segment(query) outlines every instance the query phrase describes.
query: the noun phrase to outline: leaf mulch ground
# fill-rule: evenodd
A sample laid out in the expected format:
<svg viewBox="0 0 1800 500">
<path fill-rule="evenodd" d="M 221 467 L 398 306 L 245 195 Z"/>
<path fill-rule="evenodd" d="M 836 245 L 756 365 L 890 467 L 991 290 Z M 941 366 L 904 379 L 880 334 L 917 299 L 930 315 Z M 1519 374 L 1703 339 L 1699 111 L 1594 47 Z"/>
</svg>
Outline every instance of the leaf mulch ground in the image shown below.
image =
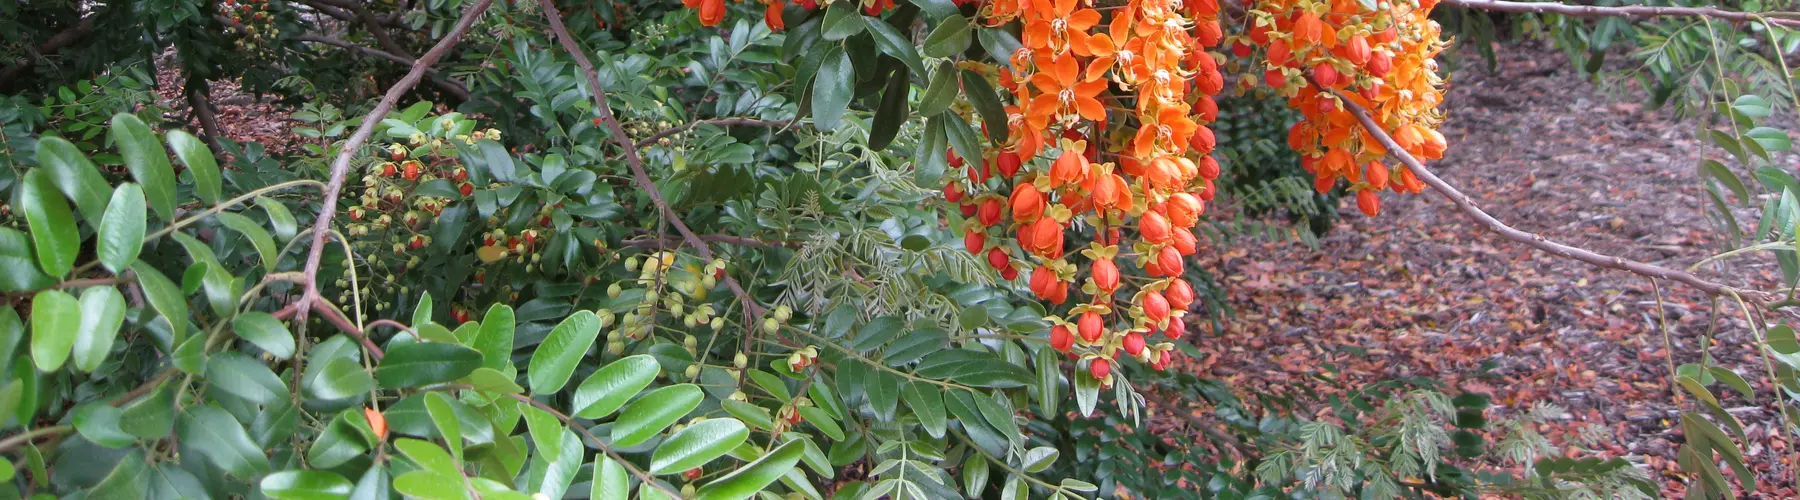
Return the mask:
<svg viewBox="0 0 1800 500">
<path fill-rule="evenodd" d="M 1538 401 L 1553 402 L 1568 412 L 1541 430 L 1560 445 L 1589 423 L 1605 427 L 1611 438 L 1593 450 L 1570 450 L 1572 456 L 1625 457 L 1665 484 L 1665 495 L 1679 495 L 1687 481 L 1673 459 L 1682 440 L 1678 411 L 1697 404 L 1672 395 L 1669 351 L 1657 326 L 1659 311 L 1650 280 L 1560 258 L 1502 239 L 1430 191 L 1418 196 L 1385 195 L 1381 217 L 1366 218 L 1345 198 L 1342 223 L 1315 250 L 1297 242 L 1241 241 L 1203 264 L 1225 277 L 1236 316 L 1223 331 L 1194 339 L 1207 356 L 1187 366 L 1198 375 L 1225 379 L 1245 394 L 1307 383 L 1328 362 L 1344 368 L 1339 377 L 1352 384 L 1409 376 L 1433 377 L 1466 391 L 1493 396 L 1489 419 L 1517 417 Z M 1694 166 L 1699 159 L 1693 119 L 1647 108 L 1641 94 L 1610 94 L 1598 89 L 1558 52 L 1515 45 L 1503 48 L 1497 75 L 1481 67 L 1466 67 L 1451 78 L 1445 127 L 1451 150 L 1432 167 L 1500 220 L 1552 239 L 1604 253 L 1680 269 L 1721 250 L 1721 231 L 1703 212 L 1705 200 Z M 1790 445 L 1772 410 L 1773 390 L 1737 303 L 1717 303 L 1679 284 L 1661 283 L 1675 364 L 1698 362 L 1703 350 L 1754 384 L 1756 401 L 1715 385 L 1723 406 L 1743 420 L 1749 437 L 1742 445 L 1760 484 L 1752 498 L 1794 498 L 1793 471 L 1786 464 Z M 1702 276 L 1772 290 L 1778 271 L 1767 253 L 1737 260 L 1722 272 L 1709 266 Z M 1720 323 L 1712 341 L 1704 338 L 1713 319 Z M 1471 51 L 1461 62 L 1479 66 Z M 1484 363 L 1495 367 L 1478 377 Z"/>
</svg>

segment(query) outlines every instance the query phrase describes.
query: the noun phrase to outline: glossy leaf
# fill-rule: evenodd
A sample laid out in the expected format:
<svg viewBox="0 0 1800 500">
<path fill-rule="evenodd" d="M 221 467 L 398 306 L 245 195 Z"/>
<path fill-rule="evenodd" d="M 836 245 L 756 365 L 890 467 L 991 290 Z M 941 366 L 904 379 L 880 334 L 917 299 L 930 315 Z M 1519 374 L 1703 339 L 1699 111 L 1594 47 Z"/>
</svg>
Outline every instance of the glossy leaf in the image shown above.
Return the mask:
<svg viewBox="0 0 1800 500">
<path fill-rule="evenodd" d="M 609 457 L 603 454 L 597 457 L 593 466 L 590 496 L 590 500 L 629 500 L 630 495 L 629 483 L 630 479 L 623 466 Z"/>
<path fill-rule="evenodd" d="M 599 318 L 592 311 L 580 310 L 566 318 L 554 328 L 533 353 L 528 370 L 528 379 L 533 395 L 553 394 L 561 390 L 593 344 L 601 327 Z"/>
<path fill-rule="evenodd" d="M 50 175 L 50 180 L 68 199 L 74 202 L 82 217 L 91 223 L 100 220 L 109 205 L 108 200 L 115 196 L 112 187 L 101 174 L 100 169 L 72 143 L 61 137 L 43 137 L 38 141 L 36 157 L 39 163 Z"/>
<path fill-rule="evenodd" d="M 278 263 L 279 255 L 279 249 L 270 233 L 258 223 L 248 217 L 236 213 L 222 212 L 214 216 L 228 227 L 244 236 L 249 240 L 261 259 L 265 270 L 269 272 L 274 272 Z"/>
<path fill-rule="evenodd" d="M 482 367 L 497 370 L 504 368 L 510 360 L 513 349 L 516 324 L 513 310 L 509 305 L 497 303 L 491 306 L 481 320 L 481 326 L 476 338 L 471 345 L 483 355 Z"/>
<path fill-rule="evenodd" d="M 74 230 L 75 223 L 67 202 L 51 183 L 48 173 L 41 169 L 33 169 L 26 172 L 20 182 L 19 201 L 30 231 L 38 264 L 44 273 L 52 277 L 66 276 L 73 267 L 80 250 L 80 234 Z"/>
<path fill-rule="evenodd" d="M 96 256 L 106 269 L 116 274 L 121 273 L 135 262 L 144 243 L 147 216 L 143 192 L 137 184 L 127 183 L 120 185 L 113 193 L 97 229 Z"/>
<path fill-rule="evenodd" d="M 605 417 L 617 410 L 651 383 L 660 374 L 660 367 L 653 357 L 640 354 L 619 359 L 595 371 L 578 386 L 571 399 L 573 414 L 583 418 L 596 419 Z"/>
<path fill-rule="evenodd" d="M 294 336 L 280 320 L 267 313 L 251 311 L 232 319 L 232 329 L 239 336 L 279 359 L 287 359 L 293 356 L 296 347 Z"/>
<path fill-rule="evenodd" d="M 259 484 L 261 492 L 267 497 L 282 500 L 324 500 L 348 498 L 353 490 L 353 484 L 347 479 L 333 472 L 317 470 L 289 470 L 274 473 L 264 477 Z"/>
<path fill-rule="evenodd" d="M 171 326 L 174 342 L 178 343 L 185 338 L 185 329 L 188 323 L 187 319 L 189 315 L 187 302 L 180 288 L 149 264 L 139 260 L 132 265 L 132 270 L 149 303 Z"/>
<path fill-rule="evenodd" d="M 811 108 L 815 127 L 822 131 L 836 130 L 841 124 L 842 117 L 853 95 L 856 73 L 849 53 L 840 48 L 834 47 L 828 49 L 816 74 L 812 90 Z"/>
<path fill-rule="evenodd" d="M 642 443 L 668 427 L 697 407 L 703 398 L 703 393 L 698 386 L 691 384 L 681 384 L 666 387 L 650 392 L 628 405 L 615 421 L 611 430 L 611 436 L 615 446 L 628 447 Z"/>
<path fill-rule="evenodd" d="M 221 195 L 222 180 L 219 167 L 211 151 L 204 142 L 190 133 L 179 129 L 169 131 L 165 138 L 170 148 L 193 177 L 195 194 L 204 202 L 210 204 L 217 203 Z"/>
<path fill-rule="evenodd" d="M 185 409 L 178 422 L 177 431 L 181 439 L 213 464 L 238 479 L 250 479 L 269 472 L 269 460 L 249 437 L 237 420 L 224 410 L 213 406 L 190 406 Z"/>
<path fill-rule="evenodd" d="M 150 206 L 164 221 L 173 220 L 175 201 L 175 175 L 166 152 L 149 127 L 140 119 L 128 113 L 120 113 L 113 116 L 111 123 L 111 137 L 133 178 L 143 187 Z"/>
<path fill-rule="evenodd" d="M 31 341 L 32 358 L 39 371 L 52 372 L 59 370 L 70 356 L 72 347 L 77 339 L 82 320 L 80 301 L 75 297 L 60 290 L 45 290 L 35 295 L 32 301 L 30 321 L 32 330 Z"/>
<path fill-rule="evenodd" d="M 438 342 L 415 342 L 392 346 L 376 368 L 376 379 L 382 388 L 393 388 L 416 387 L 455 380 L 466 376 L 480 366 L 482 358 L 481 353 L 465 346 Z"/>
<path fill-rule="evenodd" d="M 30 237 L 26 233 L 7 227 L 0 227 L 0 292 L 20 292 L 41 289 L 52 285 L 56 282 L 41 270 L 34 254 Z"/>
<path fill-rule="evenodd" d="M 110 286 L 96 286 L 85 289 L 79 299 L 80 316 L 78 329 L 72 348 L 73 365 L 82 372 L 91 372 L 100 366 L 111 354 L 112 347 L 125 320 L 126 310 L 125 298 L 117 289 Z"/>
<path fill-rule="evenodd" d="M 650 473 L 659 475 L 682 472 L 706 464 L 745 442 L 749 435 L 747 427 L 736 419 L 716 418 L 689 425 L 662 442 L 653 453 L 650 464 Z"/>
<path fill-rule="evenodd" d="M 730 474 L 713 481 L 698 489 L 695 498 L 702 500 L 741 500 L 749 498 L 790 471 L 795 470 L 796 465 L 804 451 L 803 441 L 794 440 L 783 444 L 754 461 L 739 468 Z"/>
</svg>

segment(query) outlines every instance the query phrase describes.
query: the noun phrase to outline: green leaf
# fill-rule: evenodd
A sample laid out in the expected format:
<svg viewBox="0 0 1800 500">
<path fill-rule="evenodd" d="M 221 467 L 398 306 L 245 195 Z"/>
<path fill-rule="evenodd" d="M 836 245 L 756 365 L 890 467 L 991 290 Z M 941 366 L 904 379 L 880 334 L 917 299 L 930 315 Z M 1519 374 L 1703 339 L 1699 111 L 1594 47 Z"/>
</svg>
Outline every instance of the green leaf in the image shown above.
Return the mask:
<svg viewBox="0 0 1800 500">
<path fill-rule="evenodd" d="M 509 305 L 496 303 L 491 306 L 482 318 L 480 330 L 472 346 L 483 354 L 482 367 L 498 370 L 504 368 L 510 360 L 513 349 L 516 323 L 513 309 Z"/>
<path fill-rule="evenodd" d="M 1057 409 L 1060 399 L 1059 391 L 1062 374 L 1059 359 L 1059 353 L 1051 349 L 1041 349 L 1037 352 L 1035 363 L 1038 377 L 1037 384 L 1039 402 L 1042 410 L 1042 415 L 1058 415 Z"/>
<path fill-rule="evenodd" d="M 768 372 L 756 369 L 751 369 L 746 372 L 746 376 L 754 383 L 777 400 L 784 402 L 792 400 L 793 398 L 785 383 L 780 377 Z"/>
<path fill-rule="evenodd" d="M 81 372 L 91 372 L 98 367 L 109 357 L 115 340 L 125 319 L 126 307 L 124 296 L 113 286 L 96 286 L 85 289 L 79 299 L 80 315 L 79 326 L 72 348 L 73 363 Z"/>
<path fill-rule="evenodd" d="M 1745 137 L 1752 140 L 1764 150 L 1769 152 L 1786 151 L 1793 148 L 1791 139 L 1787 133 L 1780 129 L 1769 127 L 1756 127 L 1744 133 Z"/>
<path fill-rule="evenodd" d="M 404 455 L 425 470 L 448 476 L 460 476 L 459 468 L 450 454 L 436 444 L 429 441 L 407 438 L 401 438 L 394 441 L 394 446 Z"/>
<path fill-rule="evenodd" d="M 122 273 L 131 263 L 135 262 L 144 243 L 146 219 L 146 209 L 142 189 L 135 184 L 125 182 L 115 190 L 97 229 L 96 256 L 106 268 L 116 274 Z"/>
<path fill-rule="evenodd" d="M 703 398 L 703 392 L 698 386 L 691 384 L 680 384 L 662 388 L 646 394 L 626 407 L 614 423 L 610 433 L 616 447 L 630 447 L 642 443 L 668 427 L 697 407 Z"/>
<path fill-rule="evenodd" d="M 221 195 L 221 179 L 220 170 L 211 151 L 204 142 L 188 132 L 177 129 L 168 132 L 165 137 L 166 142 L 194 178 L 194 192 L 207 204 L 217 203 Z"/>
<path fill-rule="evenodd" d="M 279 201 L 270 198 L 258 196 L 255 200 L 256 204 L 263 209 L 268 216 L 270 224 L 274 228 L 275 236 L 283 241 L 291 240 L 297 233 L 298 228 L 296 219 L 289 209 Z"/>
<path fill-rule="evenodd" d="M 828 6 L 822 23 L 822 39 L 830 41 L 840 41 L 859 33 L 864 29 L 865 24 L 861 18 L 865 17 L 858 13 L 858 4 L 851 2 L 840 5 L 835 3 Z"/>
<path fill-rule="evenodd" d="M 62 137 L 44 137 L 37 144 L 37 160 L 42 167 L 49 172 L 51 181 L 68 199 L 73 201 L 83 217 L 91 223 L 100 220 L 108 205 L 108 199 L 114 196 L 112 187 L 101 174 L 99 168 L 93 163 L 72 143 Z"/>
<path fill-rule="evenodd" d="M 354 423 L 350 420 L 352 413 L 360 413 L 359 409 L 351 408 L 339 413 L 337 417 L 332 418 L 325 428 L 307 450 L 306 456 L 308 464 L 314 467 L 332 468 L 343 464 L 354 458 L 364 455 L 370 445 L 358 427 L 365 424 Z"/>
<path fill-rule="evenodd" d="M 32 358 L 39 371 L 52 372 L 60 369 L 70 356 L 72 347 L 78 336 L 82 320 L 80 302 L 73 296 L 60 290 L 44 290 L 33 297 L 30 321 L 32 329 L 31 348 Z"/>
<path fill-rule="evenodd" d="M 805 406 L 796 408 L 804 420 L 816 427 L 824 434 L 834 440 L 842 440 L 845 436 L 843 430 L 834 417 L 819 407 Z"/>
<path fill-rule="evenodd" d="M 804 451 L 804 441 L 794 440 L 785 443 L 754 461 L 739 468 L 735 471 L 708 484 L 697 490 L 695 498 L 699 500 L 741 500 L 749 498 L 790 471 L 794 469 Z"/>
<path fill-rule="evenodd" d="M 101 402 L 95 402 L 77 406 L 71 413 L 71 421 L 82 436 L 95 444 L 110 448 L 120 448 L 134 443 L 137 439 L 120 428 L 122 410 Z"/>
<path fill-rule="evenodd" d="M 111 123 L 111 136 L 133 177 L 144 189 L 150 205 L 163 220 L 173 220 L 175 201 L 175 175 L 166 152 L 149 127 L 137 117 L 128 113 L 120 113 L 113 116 Z"/>
<path fill-rule="evenodd" d="M 44 272 L 52 277 L 64 277 L 72 268 L 80 250 L 80 236 L 66 201 L 51 183 L 48 173 L 41 169 L 33 169 L 26 172 L 21 182 L 19 198 L 34 244 L 38 264 Z"/>
<path fill-rule="evenodd" d="M 517 384 L 513 379 L 500 371 L 483 367 L 477 369 L 466 378 L 476 391 L 507 395 L 524 393 L 524 389 Z"/>
<path fill-rule="evenodd" d="M 814 80 L 811 102 L 815 128 L 824 131 L 832 131 L 840 127 L 842 117 L 852 97 L 856 76 L 855 69 L 850 58 L 850 54 L 839 47 L 830 47 L 823 58 Z"/>
<path fill-rule="evenodd" d="M 271 371 L 268 366 L 242 353 L 236 352 L 225 352 L 214 355 L 207 360 L 204 375 L 211 388 L 217 389 L 260 405 L 267 405 L 289 397 L 285 383 Z"/>
<path fill-rule="evenodd" d="M 420 297 L 415 305 L 412 315 L 411 324 L 416 329 L 433 323 L 432 318 L 434 310 L 434 305 L 431 295 L 427 292 Z"/>
<path fill-rule="evenodd" d="M 461 422 L 451 408 L 449 397 L 440 391 L 432 391 L 425 394 L 425 406 L 435 426 L 448 446 L 451 455 L 457 464 L 463 462 L 463 442 Z"/>
<path fill-rule="evenodd" d="M 261 491 L 267 497 L 280 500 L 323 500 L 348 498 L 353 490 L 353 485 L 349 480 L 333 472 L 316 470 L 289 470 L 274 473 L 264 477 L 259 483 Z"/>
<path fill-rule="evenodd" d="M 662 442 L 653 453 L 650 465 L 652 474 L 660 475 L 683 472 L 703 465 L 744 443 L 749 434 L 747 427 L 736 419 L 716 418 L 689 425 Z"/>
<path fill-rule="evenodd" d="M 890 77 L 876 111 L 870 130 L 869 147 L 877 150 L 886 149 L 897 135 L 901 124 L 909 121 L 908 107 L 911 87 L 907 69 L 901 67 Z M 887 24 L 873 20 L 870 24 L 886 26 Z"/>
<path fill-rule="evenodd" d="M 44 274 L 38 265 L 32 249 L 30 238 L 27 234 L 8 227 L 0 227 L 0 292 L 21 292 L 45 288 L 54 284 L 55 280 Z"/>
<path fill-rule="evenodd" d="M 254 311 L 242 314 L 232 319 L 232 328 L 237 335 L 279 359 L 289 359 L 295 353 L 296 345 L 293 335 L 281 321 L 268 313 Z"/>
<path fill-rule="evenodd" d="M 1755 399 L 1753 391 L 1748 382 L 1735 372 L 1727 368 L 1719 366 L 1709 366 L 1708 371 L 1716 380 L 1737 391 L 1747 399 L 1751 400 Z"/>
<path fill-rule="evenodd" d="M 1013 410 L 1010 404 L 1003 400 L 999 400 L 984 394 L 974 393 L 971 398 L 976 408 L 985 420 L 1002 436 L 1006 437 L 1016 446 L 1022 445 L 1023 433 L 1015 421 Z"/>
<path fill-rule="evenodd" d="M 389 389 L 415 387 L 455 380 L 466 376 L 481 366 L 481 354 L 473 349 L 459 345 L 437 342 L 414 342 L 392 346 L 377 366 L 375 375 L 380 387 Z"/>
<path fill-rule="evenodd" d="M 178 344 L 185 339 L 185 328 L 188 323 L 189 312 L 187 303 L 179 287 L 149 264 L 141 260 L 132 264 L 132 270 L 150 305 L 170 324 L 173 338 L 172 343 Z"/>
<path fill-rule="evenodd" d="M 640 354 L 623 358 L 608 364 L 587 377 L 577 388 L 571 399 L 573 414 L 582 418 L 597 419 L 611 414 L 649 385 L 660 374 L 660 366 L 651 355 Z"/>
<path fill-rule="evenodd" d="M 184 443 L 204 456 L 213 464 L 234 477 L 247 480 L 268 473 L 270 467 L 267 458 L 249 437 L 239 422 L 224 410 L 214 406 L 198 405 L 186 408 L 177 425 L 177 432 Z"/>
<path fill-rule="evenodd" d="M 143 439 L 160 439 L 168 436 L 175 423 L 174 405 L 175 401 L 175 392 L 165 383 L 146 396 L 124 407 L 120 419 L 121 430 Z"/>
<path fill-rule="evenodd" d="M 102 499 L 145 498 L 148 493 L 151 470 L 139 451 L 132 451 L 124 456 L 105 477 L 88 492 L 87 498 Z"/>
<path fill-rule="evenodd" d="M 936 116 L 932 120 L 941 120 L 944 124 L 949 145 L 966 161 L 980 161 L 983 156 L 983 149 L 979 138 L 969 124 L 956 114 L 952 113 Z M 978 305 L 968 309 L 986 309 Z"/>
<path fill-rule="evenodd" d="M 865 379 L 867 393 L 873 410 L 878 418 L 882 421 L 892 421 L 897 410 L 900 396 L 900 386 L 903 381 L 898 375 L 879 369 L 868 372 Z"/>
<path fill-rule="evenodd" d="M 987 489 L 988 475 L 988 458 L 978 453 L 970 453 L 968 458 L 963 459 L 963 491 L 968 493 L 970 498 L 981 498 L 981 490 Z"/>
<path fill-rule="evenodd" d="M 773 430 L 775 426 L 773 418 L 768 410 L 747 402 L 729 399 L 719 401 L 720 405 L 727 413 L 754 428 L 765 430 Z"/>
<path fill-rule="evenodd" d="M 1770 328 L 1766 333 L 1766 339 L 1768 347 L 1778 353 L 1785 354 L 1793 354 L 1800 353 L 1800 340 L 1796 339 L 1795 331 L 1791 326 L 1783 324 Z"/>
<path fill-rule="evenodd" d="M 910 381 L 901 388 L 901 393 L 908 407 L 918 419 L 928 434 L 935 438 L 943 438 L 947 428 L 947 417 L 942 393 L 937 387 L 921 381 Z"/>
<path fill-rule="evenodd" d="M 368 469 L 358 481 L 351 497 L 361 500 L 385 500 L 391 498 L 391 480 L 385 466 L 377 464 Z"/>
<path fill-rule="evenodd" d="M 924 55 L 932 57 L 950 57 L 960 53 L 967 49 L 971 43 L 969 22 L 966 17 L 959 15 L 952 15 L 944 18 L 926 39 L 924 43 Z"/>
<path fill-rule="evenodd" d="M 590 496 L 590 500 L 629 500 L 630 491 L 629 476 L 623 466 L 602 453 L 597 458 L 592 468 L 593 472 Z"/>
<path fill-rule="evenodd" d="M 895 58 L 905 64 L 910 72 L 922 75 L 926 73 L 926 69 L 914 43 L 895 28 L 877 17 L 859 16 L 872 34 L 876 45 L 884 53 Z M 829 11 L 827 18 L 829 22 Z"/>
<path fill-rule="evenodd" d="M 260 257 L 267 272 L 275 272 L 279 259 L 279 250 L 273 238 L 266 229 L 252 219 L 236 213 L 222 212 L 215 216 L 228 227 L 242 234 L 250 241 Z"/>
<path fill-rule="evenodd" d="M 1741 179 L 1727 167 L 1715 160 L 1707 159 L 1701 162 L 1699 167 L 1702 174 L 1710 176 L 1717 180 L 1734 194 L 1741 203 L 1748 203 L 1749 199 L 1747 190 Z"/>
<path fill-rule="evenodd" d="M 428 471 L 419 470 L 402 474 L 393 481 L 393 488 L 408 497 L 413 498 L 437 500 L 469 499 L 468 491 L 461 476 L 453 477 Z"/>
<path fill-rule="evenodd" d="M 1085 417 L 1091 416 L 1097 402 L 1099 387 L 1099 382 L 1087 370 L 1078 370 L 1076 375 L 1074 392 L 1081 415 Z"/>
<path fill-rule="evenodd" d="M 359 362 L 348 356 L 340 356 L 326 360 L 313 358 L 312 363 L 323 363 L 318 375 L 310 379 L 307 389 L 314 397 L 327 400 L 343 399 L 369 393 L 375 386 L 375 380 Z"/>
<path fill-rule="evenodd" d="M 581 310 L 567 317 L 553 329 L 533 353 L 528 369 L 528 379 L 533 395 L 554 394 L 562 389 L 583 357 L 592 346 L 601 327 L 599 318 L 591 311 Z"/>
<path fill-rule="evenodd" d="M 882 346 L 896 337 L 906 325 L 904 320 L 897 316 L 883 316 L 874 319 L 859 329 L 855 340 L 851 345 L 853 350 L 866 353 Z"/>
<path fill-rule="evenodd" d="M 1024 471 L 1033 473 L 1041 472 L 1047 469 L 1055 462 L 1059 455 L 1058 449 L 1046 446 L 1041 446 L 1027 451 L 1021 460 L 1024 465 Z"/>
<path fill-rule="evenodd" d="M 981 75 L 969 69 L 963 69 L 963 92 L 982 119 L 988 136 L 995 144 L 1004 144 L 1008 139 L 1008 117 L 1003 105 L 994 87 Z"/>
<path fill-rule="evenodd" d="M 946 110 L 955 100 L 961 88 L 960 79 L 960 74 L 953 61 L 942 61 L 931 74 L 930 82 L 920 100 L 919 115 L 926 117 L 933 117 Z"/>
</svg>

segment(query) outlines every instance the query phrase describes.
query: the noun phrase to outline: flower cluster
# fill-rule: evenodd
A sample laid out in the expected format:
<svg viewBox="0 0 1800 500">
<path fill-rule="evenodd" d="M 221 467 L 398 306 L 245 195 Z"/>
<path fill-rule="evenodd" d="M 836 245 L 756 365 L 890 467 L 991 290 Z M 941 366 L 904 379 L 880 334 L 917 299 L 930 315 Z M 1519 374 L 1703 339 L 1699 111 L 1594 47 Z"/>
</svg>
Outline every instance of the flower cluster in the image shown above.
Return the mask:
<svg viewBox="0 0 1800 500">
<path fill-rule="evenodd" d="M 726 12 L 726 0 L 682 0 L 685 7 L 696 11 L 703 26 L 715 26 L 722 22 Z M 786 6 L 786 0 L 758 0 L 765 4 L 764 23 L 772 31 L 782 31 L 785 27 L 782 13 Z M 863 4 L 865 13 L 872 16 L 878 15 L 882 12 L 895 7 L 893 0 L 865 0 Z M 808 11 L 816 10 L 819 6 L 818 0 L 795 0 L 796 4 Z"/>
<path fill-rule="evenodd" d="M 1436 129 L 1441 121 L 1442 81 L 1433 58 L 1447 46 L 1440 38 L 1440 26 L 1428 16 L 1438 0 L 1380 0 L 1371 10 L 1358 0 L 1261 0 L 1252 6 L 1253 28 L 1232 46 L 1236 56 L 1249 57 L 1260 47 L 1263 54 L 1263 81 L 1287 99 L 1305 117 L 1291 128 L 1287 141 L 1301 155 L 1303 166 L 1315 175 L 1315 187 L 1322 192 L 1332 189 L 1342 178 L 1356 194 L 1359 208 L 1371 217 L 1379 213 L 1377 191 L 1417 192 L 1424 186 L 1405 166 L 1390 169 L 1379 160 L 1389 152 L 1357 123 L 1357 119 L 1342 106 L 1339 95 L 1370 111 L 1375 121 L 1409 154 L 1422 160 L 1442 158 L 1446 140 Z M 1243 84 L 1254 85 L 1253 79 L 1244 79 Z"/>
<path fill-rule="evenodd" d="M 272 50 L 269 42 L 279 36 L 280 30 L 275 26 L 276 19 L 270 0 L 225 0 L 222 9 L 224 15 L 240 26 L 244 36 L 235 38 L 234 43 L 238 50 L 248 51 L 265 56 L 272 55 Z"/>
<path fill-rule="evenodd" d="M 1172 343 L 1149 344 L 1155 334 L 1177 339 L 1187 330 L 1183 318 L 1196 296 L 1184 277 L 1184 258 L 1198 252 L 1194 229 L 1212 196 L 1220 165 L 1210 156 L 1216 141 L 1207 125 L 1217 118 L 1217 106 L 1211 97 L 1225 87 L 1217 56 L 1206 49 L 1222 42 L 1216 1 L 1138 0 L 1102 11 L 1076 0 L 996 0 L 980 5 L 986 24 L 1023 23 L 1022 47 L 1010 57 L 1011 68 L 997 69 L 999 85 L 1009 91 L 1017 104 L 1009 108 L 1009 142 L 989 157 L 970 161 L 953 158 L 952 166 L 967 163 L 966 178 L 950 181 L 945 197 L 976 218 L 965 226 L 965 245 L 1011 279 L 1020 267 L 1031 267 L 1029 286 L 1034 295 L 1059 306 L 1080 297 L 1065 315 L 1052 316 L 1051 346 L 1082 361 L 1090 374 L 1104 385 L 1112 384 L 1112 363 L 1121 356 L 1135 357 L 1159 370 L 1167 367 L 1175 351 Z M 1064 251 L 1065 235 L 1091 233 L 1090 244 L 1072 256 Z M 1127 284 L 1121 278 L 1121 262 L 1141 270 L 1146 279 Z M 1003 238 L 1010 233 L 1024 255 L 1015 260 Z"/>
</svg>

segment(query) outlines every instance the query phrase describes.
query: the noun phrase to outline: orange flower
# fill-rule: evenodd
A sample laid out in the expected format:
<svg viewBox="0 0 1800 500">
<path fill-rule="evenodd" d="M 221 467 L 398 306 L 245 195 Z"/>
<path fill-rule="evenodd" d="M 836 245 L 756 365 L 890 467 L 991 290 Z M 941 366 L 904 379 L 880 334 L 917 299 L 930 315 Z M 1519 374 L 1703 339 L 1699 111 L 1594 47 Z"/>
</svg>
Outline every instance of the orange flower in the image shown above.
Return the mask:
<svg viewBox="0 0 1800 500">
<path fill-rule="evenodd" d="M 1034 221 L 1043 215 L 1045 204 L 1045 196 L 1033 185 L 1029 183 L 1020 183 L 1015 188 L 1009 200 L 1014 220 L 1021 223 Z"/>
<path fill-rule="evenodd" d="M 1105 109 L 1096 97 L 1109 86 L 1104 80 L 1079 81 L 1080 66 L 1074 55 L 1064 54 L 1059 56 L 1039 56 L 1037 63 L 1041 71 L 1031 76 L 1030 81 L 1040 94 L 1032 101 L 1027 114 L 1027 121 L 1033 128 L 1040 129 L 1046 128 L 1050 118 L 1054 117 L 1066 123 L 1071 122 L 1076 116 L 1096 121 L 1105 120 Z"/>
<path fill-rule="evenodd" d="M 1089 171 L 1089 163 L 1083 154 L 1084 141 L 1071 141 L 1064 139 L 1062 143 L 1062 153 L 1052 164 L 1050 175 L 1052 187 L 1060 187 L 1074 183 L 1081 183 L 1087 179 Z"/>
<path fill-rule="evenodd" d="M 782 16 L 782 11 L 785 6 L 785 0 L 771 0 L 767 5 L 765 13 L 765 23 L 771 31 L 781 31 L 785 29 L 785 25 Z"/>
<path fill-rule="evenodd" d="M 1157 114 L 1154 122 L 1145 124 L 1140 127 L 1134 140 L 1132 154 L 1142 157 L 1152 156 L 1158 152 L 1177 154 L 1185 153 L 1198 125 L 1189 116 L 1185 105 L 1163 107 Z"/>
<path fill-rule="evenodd" d="M 388 431 L 388 427 L 384 416 L 380 411 L 366 407 L 362 410 L 370 425 L 371 429 L 378 439 L 384 439 Z"/>
<path fill-rule="evenodd" d="M 1057 54 L 1061 54 L 1070 50 L 1072 46 L 1085 46 L 1087 42 L 1087 31 L 1100 22 L 1101 16 L 1097 11 L 1090 9 L 1075 10 L 1079 4 L 1079 0 L 1033 0 L 1031 10 L 1027 13 L 1029 17 L 1035 17 L 1027 22 L 1023 34 L 1022 42 L 1025 47 L 1036 49 L 1047 49 Z"/>
<path fill-rule="evenodd" d="M 1132 206 L 1131 194 L 1126 179 L 1115 173 L 1102 175 L 1094 184 L 1091 197 L 1096 207 L 1108 209 L 1115 208 L 1126 211 L 1130 210 Z"/>
</svg>

